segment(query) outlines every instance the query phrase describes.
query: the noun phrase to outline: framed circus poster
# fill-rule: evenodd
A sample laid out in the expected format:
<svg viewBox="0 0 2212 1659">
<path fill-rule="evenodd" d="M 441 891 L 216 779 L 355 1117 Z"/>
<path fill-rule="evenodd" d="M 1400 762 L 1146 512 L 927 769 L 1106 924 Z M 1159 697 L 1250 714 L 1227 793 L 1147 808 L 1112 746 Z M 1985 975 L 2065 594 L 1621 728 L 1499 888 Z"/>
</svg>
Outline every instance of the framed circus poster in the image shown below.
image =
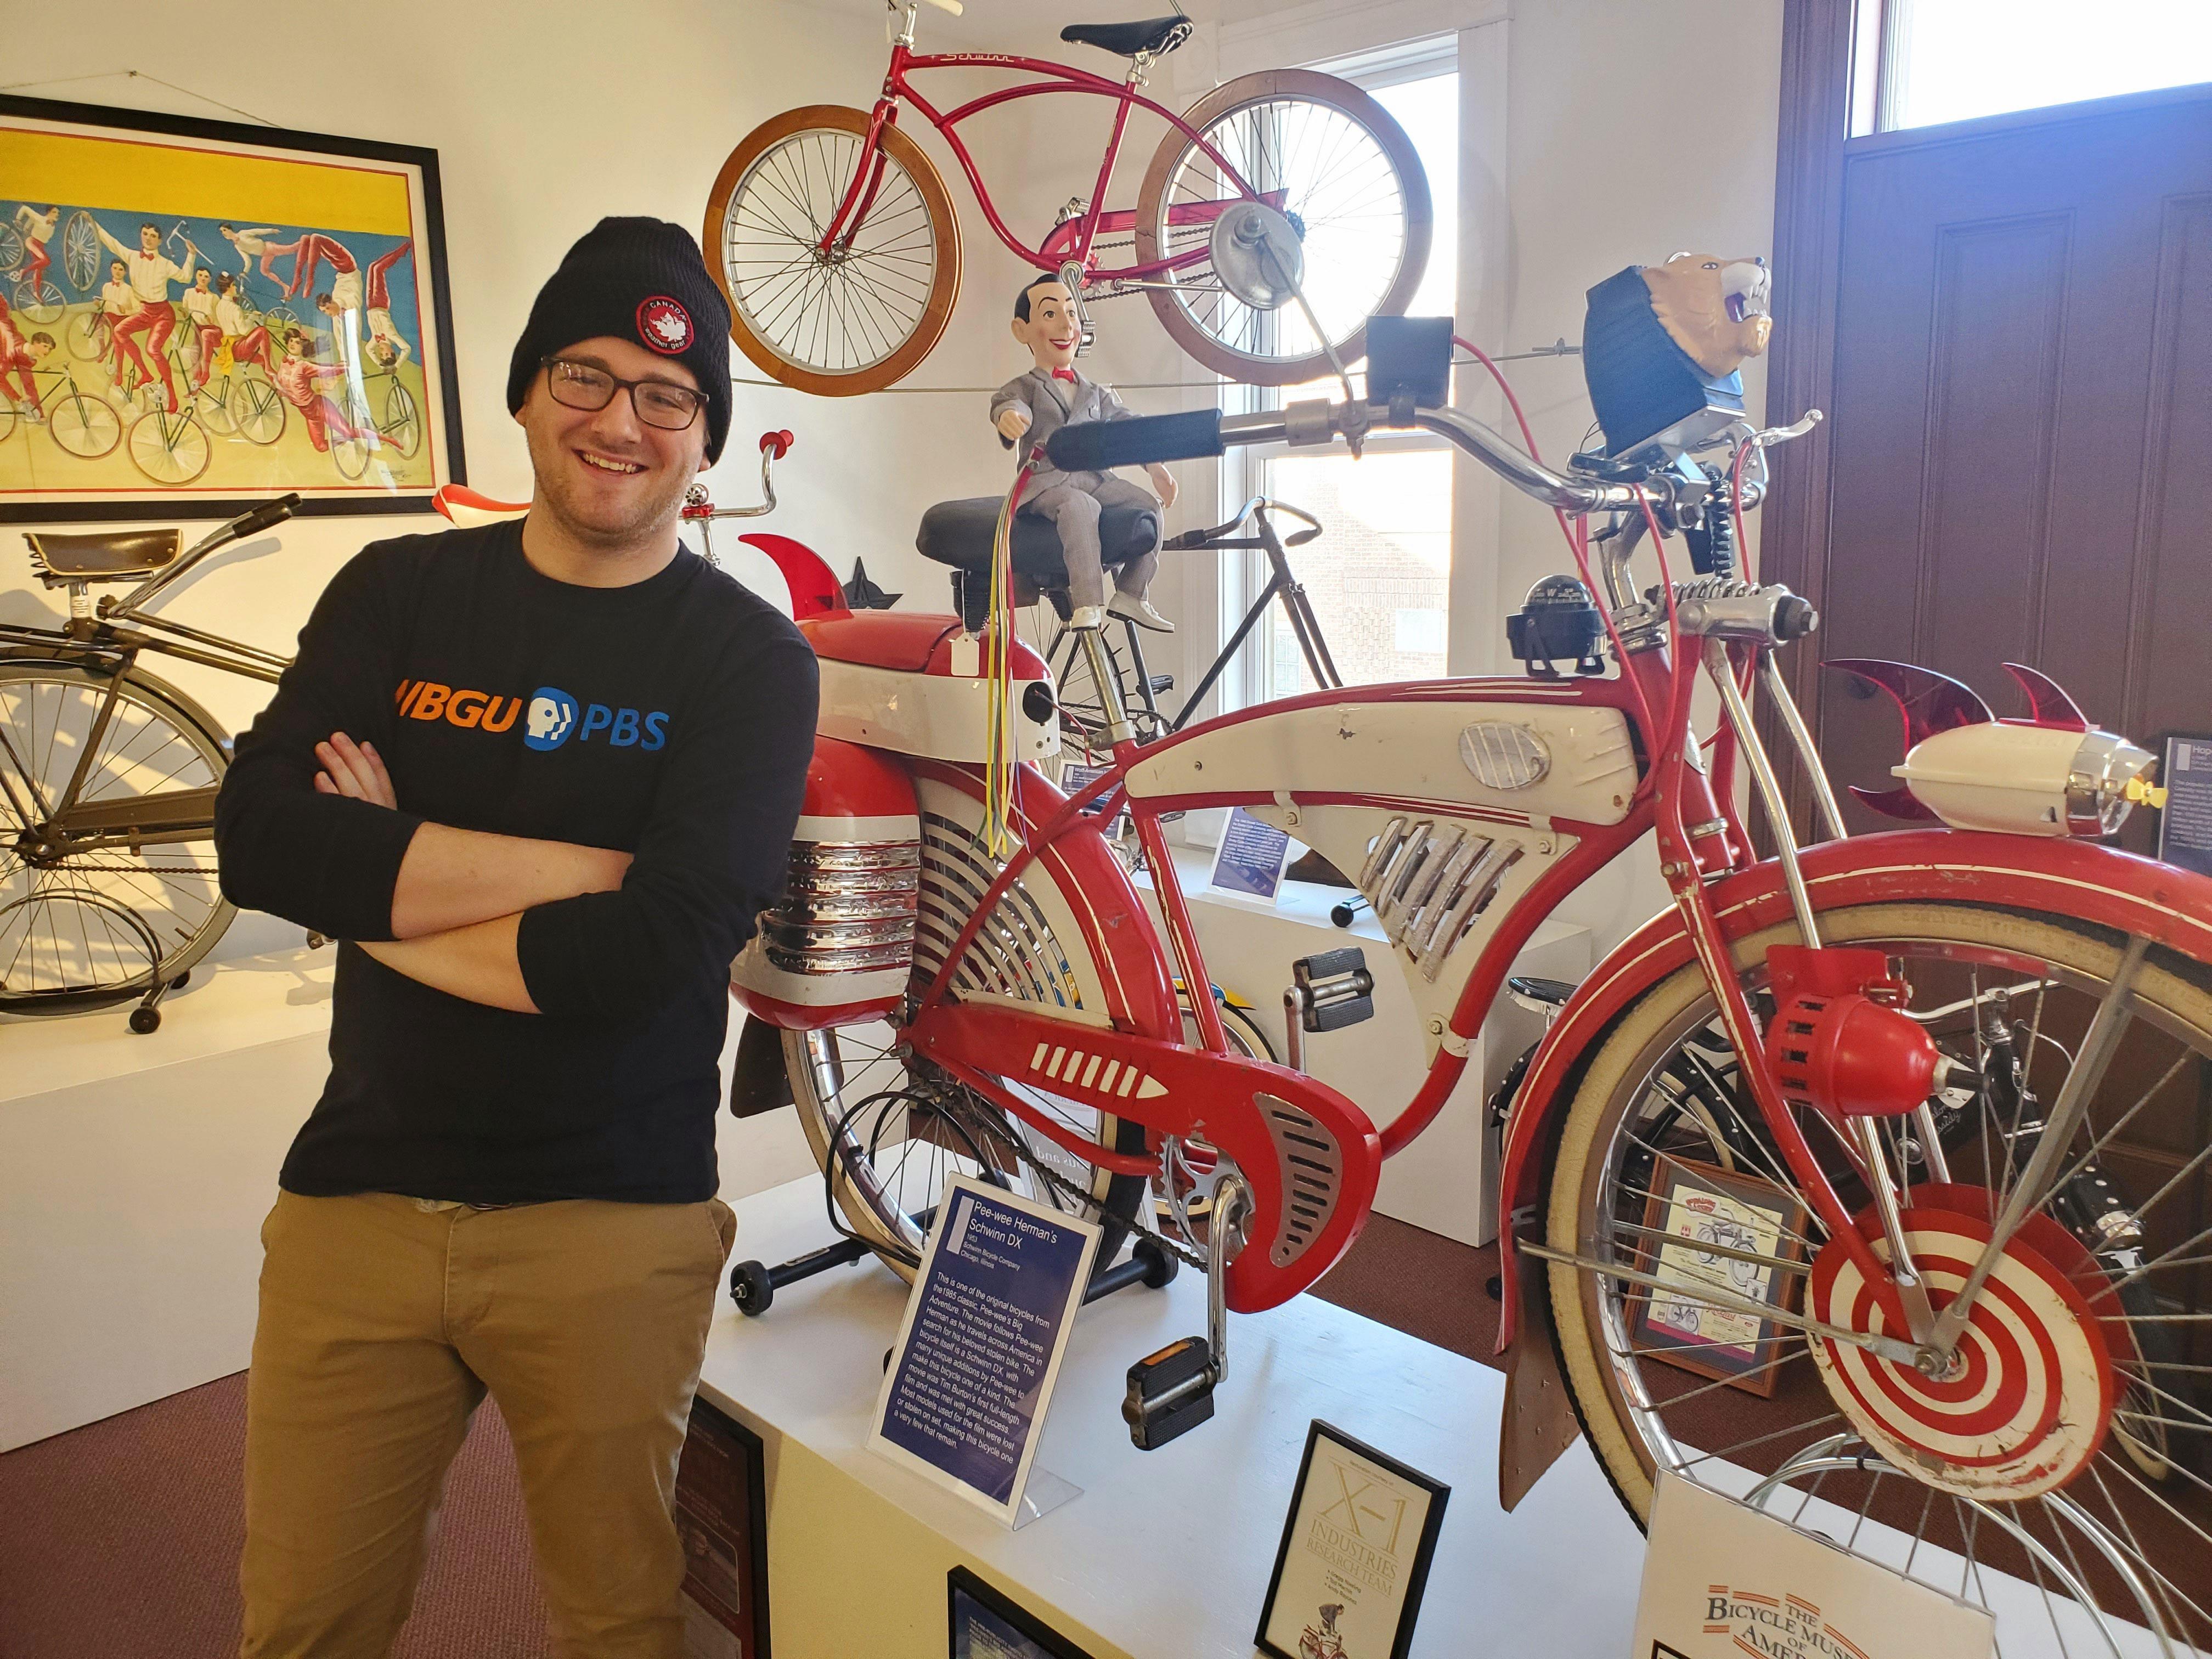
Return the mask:
<svg viewBox="0 0 2212 1659">
<path fill-rule="evenodd" d="M 283 492 L 299 492 L 304 514 L 428 511 L 434 489 L 465 477 L 436 151 L 276 129 L 38 100 L 0 98 L 0 520 L 229 517 Z"/>
</svg>

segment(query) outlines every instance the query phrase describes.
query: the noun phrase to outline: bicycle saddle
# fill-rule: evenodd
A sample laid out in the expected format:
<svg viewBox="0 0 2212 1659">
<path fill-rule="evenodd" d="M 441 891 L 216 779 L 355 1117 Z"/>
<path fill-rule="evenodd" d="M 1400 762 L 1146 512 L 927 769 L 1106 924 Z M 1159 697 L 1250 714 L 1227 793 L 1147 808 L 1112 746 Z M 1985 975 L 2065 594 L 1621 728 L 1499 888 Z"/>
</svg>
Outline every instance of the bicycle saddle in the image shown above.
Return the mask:
<svg viewBox="0 0 2212 1659">
<path fill-rule="evenodd" d="M 1189 19 L 1179 15 L 1132 22 L 1068 26 L 1061 31 L 1060 39 L 1068 43 L 1091 45 L 1116 54 L 1133 57 L 1143 52 L 1158 58 L 1172 52 L 1188 40 L 1193 30 Z"/>
<path fill-rule="evenodd" d="M 44 584 L 50 588 L 74 581 L 115 581 L 143 580 L 173 563 L 180 550 L 180 532 L 173 529 L 70 534 L 26 532 L 33 568 Z"/>
<path fill-rule="evenodd" d="M 989 571 L 1001 498 L 984 497 L 939 502 L 926 511 L 915 542 L 918 551 L 933 562 L 982 574 Z M 1017 572 L 1046 587 L 1064 587 L 1067 580 L 1057 528 L 1051 521 L 1034 514 L 1016 514 L 1012 560 Z M 1110 570 L 1151 549 L 1159 529 L 1155 508 L 1109 506 L 1099 520 L 1102 564 Z"/>
</svg>

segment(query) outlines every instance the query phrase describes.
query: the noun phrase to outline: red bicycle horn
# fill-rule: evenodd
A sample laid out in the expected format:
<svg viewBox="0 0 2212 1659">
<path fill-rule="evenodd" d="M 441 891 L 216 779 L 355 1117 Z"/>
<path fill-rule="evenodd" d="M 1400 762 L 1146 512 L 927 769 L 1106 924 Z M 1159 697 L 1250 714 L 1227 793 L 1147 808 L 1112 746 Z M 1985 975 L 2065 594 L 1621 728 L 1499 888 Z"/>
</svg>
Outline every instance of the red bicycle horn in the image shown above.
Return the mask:
<svg viewBox="0 0 2212 1659">
<path fill-rule="evenodd" d="M 1837 1115 L 1899 1116 L 1912 1111 L 1940 1088 L 1947 1063 L 1927 1033 L 1896 1006 L 1908 992 L 1903 982 L 1890 976 L 1887 958 L 1879 950 L 1775 946 L 1767 953 L 1776 1011 L 1765 1036 L 1764 1048 L 1785 1100 Z"/>
</svg>

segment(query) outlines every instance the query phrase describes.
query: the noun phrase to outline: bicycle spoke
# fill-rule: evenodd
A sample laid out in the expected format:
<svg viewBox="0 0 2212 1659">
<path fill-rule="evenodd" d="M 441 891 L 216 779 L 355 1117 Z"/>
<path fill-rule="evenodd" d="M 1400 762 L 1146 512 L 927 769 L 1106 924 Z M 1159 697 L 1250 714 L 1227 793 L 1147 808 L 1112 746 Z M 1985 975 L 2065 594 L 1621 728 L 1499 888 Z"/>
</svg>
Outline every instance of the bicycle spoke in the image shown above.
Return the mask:
<svg viewBox="0 0 2212 1659">
<path fill-rule="evenodd" d="M 2021 1085 L 2016 1091 L 2013 1113 L 2006 1139 L 2008 1149 L 2017 1143 L 2026 1103 L 2032 1088 L 2030 1084 L 2046 1000 L 2046 994 L 2051 982 L 2047 973 L 2039 977 L 2027 1046 L 2021 1062 Z M 2002 1180 L 1999 1188 L 2000 1207 L 2008 1200 L 2019 1172 L 2016 1161 L 2008 1152 L 2004 1163 Z"/>
<path fill-rule="evenodd" d="M 1701 1454 L 1687 1462 L 1673 1466 L 1676 1473 L 1682 1474 L 1703 1462 L 1726 1457 L 1734 1453 L 1844 1420 L 1839 1413 L 1831 1412 L 1822 1416 L 1766 1433 L 1737 1441 L 1729 1445 Z"/>
<path fill-rule="evenodd" d="M 2088 1472 L 2139 1565 L 2151 1573 L 2154 1584 L 2167 1604 L 2166 1610 L 2169 1621 L 2179 1629 L 2185 1624 L 2178 1615 L 2172 1599 L 2177 1597 L 2198 1619 L 2212 1626 L 2212 1613 L 2185 1592 L 2150 1561 L 2125 1514 L 2106 1482 L 2100 1462 L 2093 1462 Z"/>
<path fill-rule="evenodd" d="M 1904 1576 L 1911 1577 L 1912 1564 L 1922 1547 L 1929 1516 L 1932 1512 L 1937 1492 L 1932 1486 L 1925 1488 L 1926 1495 L 1919 1520 L 1913 1533 L 1911 1543 L 1901 1571 Z"/>
</svg>

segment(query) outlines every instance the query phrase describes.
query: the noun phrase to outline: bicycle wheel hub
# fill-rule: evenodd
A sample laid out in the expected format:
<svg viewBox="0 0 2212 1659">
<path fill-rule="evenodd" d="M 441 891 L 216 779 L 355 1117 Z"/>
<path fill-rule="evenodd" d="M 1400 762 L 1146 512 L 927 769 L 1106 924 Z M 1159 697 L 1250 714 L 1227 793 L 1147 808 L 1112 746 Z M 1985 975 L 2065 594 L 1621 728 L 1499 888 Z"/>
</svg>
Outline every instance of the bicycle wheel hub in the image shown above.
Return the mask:
<svg viewBox="0 0 2212 1659">
<path fill-rule="evenodd" d="M 1209 256 L 1214 273 L 1230 294 L 1246 305 L 1264 312 L 1277 309 L 1294 298 L 1304 275 L 1304 252 L 1300 235 L 1286 215 L 1262 202 L 1245 200 L 1227 206 L 1218 217 L 1210 237 Z"/>
<path fill-rule="evenodd" d="M 2035 1244 L 2047 1242 L 2031 1226 L 2009 1240 L 1972 1306 L 1952 1364 L 1932 1376 L 1853 1345 L 1815 1339 L 1809 1345 L 1826 1385 L 1844 1418 L 1891 1463 L 1936 1489 L 1980 1500 L 2014 1501 L 2064 1486 L 2100 1448 L 2117 1393 L 2105 1327 L 2091 1312 L 2082 1288 Z M 1991 1233 L 1986 1220 L 1960 1211 L 1916 1206 L 1902 1216 L 1908 1248 L 1938 1312 L 1960 1290 Z M 1897 1335 L 1875 1291 L 1839 1242 L 1832 1239 L 1816 1256 L 1806 1294 L 1811 1316 L 1851 1330 Z M 1887 1261 L 1889 1249 L 1872 1207 L 1856 1219 L 1875 1256 Z"/>
</svg>

